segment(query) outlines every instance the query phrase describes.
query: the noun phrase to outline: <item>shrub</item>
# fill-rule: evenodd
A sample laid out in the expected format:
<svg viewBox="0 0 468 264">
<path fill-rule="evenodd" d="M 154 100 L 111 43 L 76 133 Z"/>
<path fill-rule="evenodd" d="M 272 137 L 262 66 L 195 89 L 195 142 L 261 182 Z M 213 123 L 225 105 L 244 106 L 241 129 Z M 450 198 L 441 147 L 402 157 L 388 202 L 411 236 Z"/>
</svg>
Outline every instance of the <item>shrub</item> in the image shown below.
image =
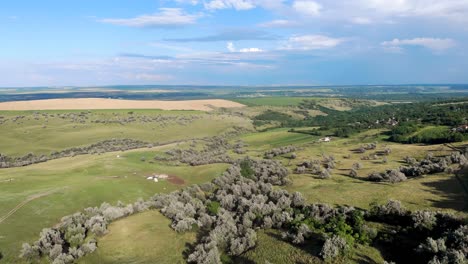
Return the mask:
<svg viewBox="0 0 468 264">
<path fill-rule="evenodd" d="M 348 251 L 349 247 L 345 239 L 335 235 L 334 234 L 331 238 L 327 238 L 319 254 L 324 260 L 328 261 L 332 261 L 338 257 L 344 255 Z"/>
</svg>

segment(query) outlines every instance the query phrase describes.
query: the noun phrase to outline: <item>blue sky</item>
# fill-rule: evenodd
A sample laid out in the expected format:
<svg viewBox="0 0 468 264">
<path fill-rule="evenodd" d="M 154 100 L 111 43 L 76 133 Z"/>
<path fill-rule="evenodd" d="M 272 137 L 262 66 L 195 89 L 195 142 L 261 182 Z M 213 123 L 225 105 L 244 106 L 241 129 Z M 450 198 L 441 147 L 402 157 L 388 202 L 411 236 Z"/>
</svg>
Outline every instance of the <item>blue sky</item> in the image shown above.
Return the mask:
<svg viewBox="0 0 468 264">
<path fill-rule="evenodd" d="M 122 84 L 262 85 L 317 85 L 439 83 L 468 83 L 468 0 L 353 0 L 343 1 L 327 0 L 133 0 L 50 0 L 34 1 L 16 0 L 3 2 L 0 11 L 0 86 L 63 86 L 67 85 L 86 86 Z"/>
</svg>

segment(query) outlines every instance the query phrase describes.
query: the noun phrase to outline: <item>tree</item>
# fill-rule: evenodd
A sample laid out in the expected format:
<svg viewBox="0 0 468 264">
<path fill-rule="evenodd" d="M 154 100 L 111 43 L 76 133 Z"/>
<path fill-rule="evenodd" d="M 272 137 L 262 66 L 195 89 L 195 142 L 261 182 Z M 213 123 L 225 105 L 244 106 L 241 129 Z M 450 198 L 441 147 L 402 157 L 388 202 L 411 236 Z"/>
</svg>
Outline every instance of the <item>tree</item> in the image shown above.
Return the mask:
<svg viewBox="0 0 468 264">
<path fill-rule="evenodd" d="M 358 177 L 358 173 L 357 172 L 353 167 L 350 171 L 349 175 L 354 178 Z"/>
<path fill-rule="evenodd" d="M 247 178 L 251 178 L 253 177 L 255 172 L 252 168 L 253 162 L 248 158 L 246 158 L 240 162 L 240 166 L 241 170 L 240 171 L 242 176 Z"/>
<path fill-rule="evenodd" d="M 437 221 L 436 214 L 436 213 L 429 211 L 417 211 L 412 214 L 412 219 L 414 223 L 414 227 L 416 228 L 423 229 L 431 229 L 435 226 Z"/>
<path fill-rule="evenodd" d="M 306 172 L 306 168 L 304 166 L 300 166 L 295 169 L 295 173 L 300 174 L 304 174 Z"/>
<path fill-rule="evenodd" d="M 27 260 L 31 262 L 37 258 L 38 258 L 40 254 L 37 246 L 31 246 L 31 245 L 27 243 L 23 243 L 22 246 L 20 257 Z"/>
<path fill-rule="evenodd" d="M 326 169 L 324 169 L 320 172 L 319 177 L 322 179 L 327 179 L 331 178 L 330 172 Z"/>
<path fill-rule="evenodd" d="M 362 164 L 362 163 L 357 162 L 353 164 L 352 167 L 354 170 L 359 170 L 363 167 Z"/>
<path fill-rule="evenodd" d="M 332 261 L 336 258 L 340 256 L 345 254 L 349 248 L 349 247 L 346 241 L 342 238 L 334 234 L 331 238 L 327 238 L 319 254 L 324 260 L 328 261 Z"/>
</svg>

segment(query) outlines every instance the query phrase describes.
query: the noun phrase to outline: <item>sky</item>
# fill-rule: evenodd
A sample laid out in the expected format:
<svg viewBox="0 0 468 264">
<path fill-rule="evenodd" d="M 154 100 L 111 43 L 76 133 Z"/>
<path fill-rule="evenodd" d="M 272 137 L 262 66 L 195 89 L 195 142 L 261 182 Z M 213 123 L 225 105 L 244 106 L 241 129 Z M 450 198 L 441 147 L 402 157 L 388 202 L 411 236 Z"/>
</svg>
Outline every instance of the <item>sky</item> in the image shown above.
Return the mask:
<svg viewBox="0 0 468 264">
<path fill-rule="evenodd" d="M 16 0 L 2 2 L 0 10 L 0 87 L 37 86 L 65 86 L 132 85 L 148 84 L 161 85 L 317 85 L 468 83 L 468 0 L 313 0 L 66 0 Z"/>
</svg>

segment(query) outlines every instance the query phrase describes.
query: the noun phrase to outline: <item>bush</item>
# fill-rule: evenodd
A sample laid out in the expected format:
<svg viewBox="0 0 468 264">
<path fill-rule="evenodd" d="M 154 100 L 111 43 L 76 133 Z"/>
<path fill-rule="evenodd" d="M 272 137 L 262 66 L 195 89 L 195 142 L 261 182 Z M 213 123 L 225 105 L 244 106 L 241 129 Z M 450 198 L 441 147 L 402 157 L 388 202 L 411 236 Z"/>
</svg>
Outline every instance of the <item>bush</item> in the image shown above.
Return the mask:
<svg viewBox="0 0 468 264">
<path fill-rule="evenodd" d="M 331 238 L 327 238 L 319 254 L 323 259 L 330 262 L 337 258 L 337 257 L 345 255 L 349 249 L 349 247 L 345 239 L 335 235 L 334 234 Z"/>
<path fill-rule="evenodd" d="M 253 177 L 255 172 L 252 168 L 253 163 L 252 162 L 249 158 L 245 158 L 245 159 L 241 161 L 239 165 L 240 165 L 241 171 L 240 171 L 242 176 L 247 178 L 251 178 Z"/>
</svg>

